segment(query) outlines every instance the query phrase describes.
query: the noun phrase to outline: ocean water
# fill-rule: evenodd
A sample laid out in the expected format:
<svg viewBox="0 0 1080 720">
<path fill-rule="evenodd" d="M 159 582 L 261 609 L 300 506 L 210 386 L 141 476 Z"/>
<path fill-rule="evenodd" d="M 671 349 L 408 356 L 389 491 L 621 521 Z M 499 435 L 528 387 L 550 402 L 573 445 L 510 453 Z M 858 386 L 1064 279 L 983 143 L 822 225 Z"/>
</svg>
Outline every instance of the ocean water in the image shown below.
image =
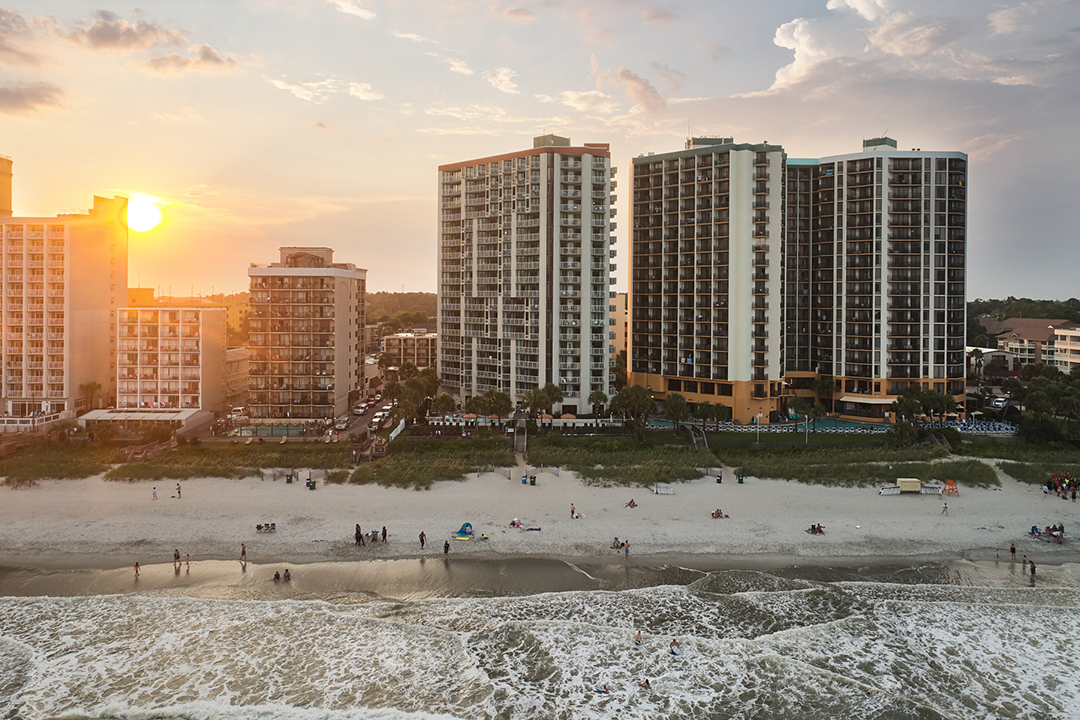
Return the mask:
<svg viewBox="0 0 1080 720">
<path fill-rule="evenodd" d="M 418 588 L 396 599 L 341 587 L 355 583 L 353 570 L 340 569 L 333 589 L 300 567 L 289 598 L 261 577 L 189 587 L 157 587 L 131 592 L 0 598 L 0 718 L 27 720 L 65 717 L 290 720 L 481 718 L 1080 718 L 1080 592 L 1067 569 L 1039 567 L 1041 575 L 1055 575 L 1055 587 L 1033 587 L 1010 565 L 868 569 L 791 568 L 777 571 L 733 570 L 707 572 L 668 567 L 621 576 L 612 568 L 551 564 L 545 574 L 557 591 L 495 594 L 483 586 L 468 592 Z M 462 569 L 505 591 L 506 563 Z M 673 637 L 684 651 L 678 658 L 667 651 Z M 644 635 L 641 648 L 632 641 L 637 629 Z M 637 685 L 648 677 L 651 690 Z"/>
</svg>

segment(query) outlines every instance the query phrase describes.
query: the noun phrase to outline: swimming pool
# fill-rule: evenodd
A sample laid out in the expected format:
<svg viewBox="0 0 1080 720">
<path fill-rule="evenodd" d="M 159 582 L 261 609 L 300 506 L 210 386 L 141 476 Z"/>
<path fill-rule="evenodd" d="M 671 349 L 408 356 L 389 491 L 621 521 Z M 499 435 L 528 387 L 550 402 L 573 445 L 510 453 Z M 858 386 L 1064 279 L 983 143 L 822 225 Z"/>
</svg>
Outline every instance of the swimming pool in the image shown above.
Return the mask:
<svg viewBox="0 0 1080 720">
<path fill-rule="evenodd" d="M 880 423 L 865 423 L 834 418 L 819 418 L 815 424 L 811 423 L 810 431 L 838 433 L 848 432 L 855 433 L 865 433 L 886 432 L 891 429 L 891 425 Z M 760 426 L 760 432 L 805 432 L 805 421 L 800 420 L 796 423 L 776 424 L 763 424 L 759 426 L 748 424 L 736 425 L 732 423 L 720 423 L 720 431 L 757 432 Z M 651 429 L 671 429 L 673 425 L 672 421 L 662 420 L 649 420 L 647 426 Z M 706 431 L 714 431 L 715 425 L 710 422 L 706 424 Z M 697 422 L 693 422 L 694 426 L 700 426 Z"/>
</svg>

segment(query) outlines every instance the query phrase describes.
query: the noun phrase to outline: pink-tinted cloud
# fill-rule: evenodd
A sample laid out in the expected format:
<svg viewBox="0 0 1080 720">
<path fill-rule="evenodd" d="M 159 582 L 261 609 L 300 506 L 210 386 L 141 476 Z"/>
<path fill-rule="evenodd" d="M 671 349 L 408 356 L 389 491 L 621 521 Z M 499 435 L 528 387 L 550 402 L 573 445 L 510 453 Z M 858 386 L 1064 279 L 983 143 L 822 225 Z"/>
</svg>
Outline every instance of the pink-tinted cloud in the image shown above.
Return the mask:
<svg viewBox="0 0 1080 720">
<path fill-rule="evenodd" d="M 512 7 L 505 10 L 502 15 L 503 19 L 523 24 L 532 23 L 538 19 L 536 14 L 530 10 L 524 8 Z"/>
<path fill-rule="evenodd" d="M 93 50 L 100 50 L 126 52 L 144 49 L 158 45 L 165 46 L 185 45 L 188 39 L 180 32 L 165 28 L 155 23 L 137 20 L 130 23 L 112 12 L 103 10 L 96 12 L 93 20 L 86 27 L 77 29 L 65 35 L 68 40 Z"/>
<path fill-rule="evenodd" d="M 0 85 L 0 114 L 15 115 L 26 115 L 35 113 L 44 108 L 59 106 L 63 91 L 58 87 L 42 82 L 34 83 L 11 83 Z"/>
<path fill-rule="evenodd" d="M 163 75 L 171 73 L 198 72 L 204 73 L 231 72 L 236 71 L 238 63 L 236 59 L 231 57 L 224 57 L 208 44 L 204 44 L 200 46 L 191 46 L 188 51 L 194 54 L 190 56 L 183 56 L 177 53 L 171 53 L 158 57 L 152 58 L 142 63 L 142 66 L 154 73 Z"/>
</svg>

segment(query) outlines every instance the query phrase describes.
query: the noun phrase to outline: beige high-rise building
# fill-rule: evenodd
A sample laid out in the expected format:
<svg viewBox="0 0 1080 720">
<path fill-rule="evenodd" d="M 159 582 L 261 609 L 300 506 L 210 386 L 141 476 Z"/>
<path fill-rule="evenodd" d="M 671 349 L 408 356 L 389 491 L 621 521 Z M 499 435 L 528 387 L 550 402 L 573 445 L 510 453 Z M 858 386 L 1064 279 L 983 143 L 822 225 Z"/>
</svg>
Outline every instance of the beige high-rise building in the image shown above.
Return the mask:
<svg viewBox="0 0 1080 720">
<path fill-rule="evenodd" d="M 615 229 L 612 191 L 616 188 L 608 144 L 572 145 L 569 139 L 548 134 L 535 138 L 532 149 L 439 166 L 439 371 L 442 385 L 462 402 L 490 390 L 503 391 L 519 402 L 529 390 L 551 383 L 558 386 L 564 396 L 555 413 L 589 411 L 588 396 L 596 389 L 611 395 L 609 363 L 609 301 L 614 267 L 611 231 Z"/>
<path fill-rule="evenodd" d="M 348 412 L 352 401 L 364 390 L 362 331 L 365 325 L 366 270 L 349 263 L 333 263 L 333 249 L 325 247 L 281 247 L 279 263 L 250 266 L 250 393 L 249 414 L 253 421 L 312 419 L 330 419 Z"/>
<path fill-rule="evenodd" d="M 382 338 L 382 352 L 394 358 L 394 364 L 399 367 L 407 362 L 411 362 L 419 369 L 437 366 L 438 351 L 437 344 L 438 337 L 437 333 L 421 329 L 386 336 Z"/>
<path fill-rule="evenodd" d="M 127 198 L 94 198 L 94 208 L 84 214 L 65 214 L 54 217 L 11 217 L 10 158 L 0 164 L 0 217 L 3 302 L 2 351 L 3 378 L 0 410 L 13 417 L 27 417 L 39 414 L 49 415 L 90 408 L 92 386 L 93 406 L 111 405 L 116 389 L 116 310 L 126 302 L 128 239 L 126 223 Z"/>
</svg>

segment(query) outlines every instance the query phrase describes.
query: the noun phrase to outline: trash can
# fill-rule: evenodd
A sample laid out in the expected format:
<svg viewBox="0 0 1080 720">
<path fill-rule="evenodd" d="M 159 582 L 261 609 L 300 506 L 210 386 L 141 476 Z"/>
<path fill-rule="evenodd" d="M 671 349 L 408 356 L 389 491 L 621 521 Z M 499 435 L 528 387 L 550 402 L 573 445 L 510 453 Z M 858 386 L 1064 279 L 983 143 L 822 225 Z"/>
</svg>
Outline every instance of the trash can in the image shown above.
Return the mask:
<svg viewBox="0 0 1080 720">
<path fill-rule="evenodd" d="M 718 484 L 722 484 L 722 474 L 718 474 L 716 477 L 716 483 Z"/>
<path fill-rule="evenodd" d="M 526 475 L 523 475 L 521 481 L 523 485 L 527 484 L 528 479 Z"/>
<path fill-rule="evenodd" d="M 529 478 L 529 482 L 530 486 L 535 486 L 536 484 L 536 476 L 530 476 Z"/>
<path fill-rule="evenodd" d="M 312 491 L 316 489 L 316 481 L 310 479 L 308 488 Z"/>
<path fill-rule="evenodd" d="M 744 476 L 741 474 L 739 474 L 737 480 L 738 484 L 744 484 Z"/>
<path fill-rule="evenodd" d="M 287 474 L 286 477 L 286 482 L 287 484 L 291 484 L 293 482 L 291 474 Z"/>
</svg>

